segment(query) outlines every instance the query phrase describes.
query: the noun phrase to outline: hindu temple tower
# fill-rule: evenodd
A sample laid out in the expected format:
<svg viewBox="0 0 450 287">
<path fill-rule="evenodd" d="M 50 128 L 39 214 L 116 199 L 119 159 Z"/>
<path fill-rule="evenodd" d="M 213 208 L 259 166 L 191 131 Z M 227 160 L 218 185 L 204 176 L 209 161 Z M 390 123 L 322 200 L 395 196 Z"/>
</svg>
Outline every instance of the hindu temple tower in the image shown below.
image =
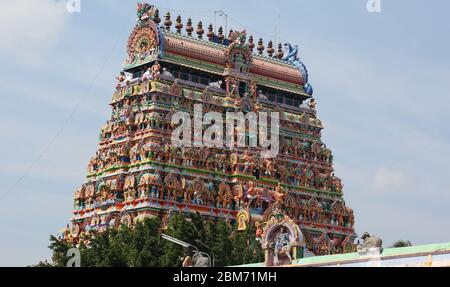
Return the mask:
<svg viewBox="0 0 450 287">
<path fill-rule="evenodd" d="M 98 149 L 94 157 L 89 161 L 86 182 L 76 191 L 73 213 L 65 237 L 75 243 L 92 232 L 119 227 L 122 223 L 131 226 L 144 218 L 158 216 L 166 223 L 174 212 L 191 213 L 196 211 L 206 217 L 229 219 L 241 230 L 255 223 L 259 228 L 279 213 L 298 227 L 299 234 L 309 250 L 316 254 L 344 253 L 352 250 L 355 236 L 353 211 L 345 205 L 341 180 L 334 175 L 332 153 L 321 139 L 323 125 L 317 115 L 316 106 L 306 67 L 299 58 L 297 46 L 255 39 L 244 31 L 224 31 L 221 27 L 216 30 L 212 25 L 194 24 L 189 17 L 185 23 L 180 16 L 174 18 L 168 13 L 163 16 L 156 7 L 146 4 L 138 4 L 136 25 L 130 35 L 127 48 L 128 54 L 120 74 L 110 104 L 112 111 L 111 116 L 100 132 Z M 213 111 L 224 114 L 228 111 L 275 111 L 280 113 L 280 155 L 273 159 L 261 159 L 257 149 L 223 148 L 174 148 L 170 140 L 173 129 L 172 116 L 179 111 L 193 113 L 194 104 L 202 104 L 204 112 Z"/>
</svg>

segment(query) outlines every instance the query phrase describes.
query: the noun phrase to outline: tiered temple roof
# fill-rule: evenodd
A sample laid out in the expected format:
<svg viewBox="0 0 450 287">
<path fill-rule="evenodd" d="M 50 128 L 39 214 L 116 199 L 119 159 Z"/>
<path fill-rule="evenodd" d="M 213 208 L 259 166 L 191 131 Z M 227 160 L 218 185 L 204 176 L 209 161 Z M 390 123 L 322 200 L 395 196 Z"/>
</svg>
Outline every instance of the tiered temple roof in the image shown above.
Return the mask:
<svg viewBox="0 0 450 287">
<path fill-rule="evenodd" d="M 244 31 L 231 31 L 226 37 L 221 26 L 216 35 L 211 24 L 205 30 L 201 22 L 194 28 L 190 19 L 183 25 L 181 16 L 176 17 L 174 29 L 170 13 L 161 20 L 158 8 L 147 4 L 138 4 L 137 23 L 128 40 L 128 53 L 111 102 L 112 116 L 101 130 L 98 151 L 89 163 L 87 180 L 76 193 L 73 217 L 64 237 L 75 243 L 88 239 L 91 233 L 117 227 L 121 224 L 132 225 L 147 217 L 160 216 L 166 224 L 174 212 L 189 213 L 198 212 L 204 216 L 229 220 L 238 225 L 238 230 L 245 230 L 251 223 L 261 227 L 275 215 L 281 213 L 298 226 L 308 249 L 317 254 L 341 253 L 353 250 L 354 228 L 354 212 L 344 204 L 341 180 L 334 175 L 332 153 L 321 140 L 321 133 L 324 127 L 317 115 L 316 106 L 306 67 L 299 58 L 297 46 L 268 43 L 266 48 L 262 39 L 256 42 Z M 193 106 L 202 103 L 205 111 L 214 111 L 223 114 L 229 111 L 258 112 L 278 112 L 280 116 L 280 155 L 272 160 L 259 157 L 259 148 L 204 148 L 174 147 L 170 141 L 173 129 L 172 117 L 177 110 L 193 114 Z"/>
</svg>

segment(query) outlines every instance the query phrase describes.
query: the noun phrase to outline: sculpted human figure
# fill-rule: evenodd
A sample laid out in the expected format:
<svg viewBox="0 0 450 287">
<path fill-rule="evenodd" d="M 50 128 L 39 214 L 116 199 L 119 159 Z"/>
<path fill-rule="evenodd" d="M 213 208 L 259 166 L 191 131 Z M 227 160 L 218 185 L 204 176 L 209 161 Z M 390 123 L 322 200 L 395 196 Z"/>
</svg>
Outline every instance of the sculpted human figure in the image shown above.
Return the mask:
<svg viewBox="0 0 450 287">
<path fill-rule="evenodd" d="M 254 166 L 254 157 L 250 155 L 249 151 L 247 150 L 246 150 L 243 156 L 243 161 L 244 167 L 243 174 L 250 174 L 253 172 Z"/>
<path fill-rule="evenodd" d="M 124 191 L 128 194 L 129 192 L 133 192 L 135 187 L 135 177 L 132 175 L 130 175 L 126 177 L 124 187 Z"/>
<path fill-rule="evenodd" d="M 224 208 L 224 202 L 225 197 L 222 190 L 219 190 L 215 199 L 215 207 L 218 208 Z"/>
<path fill-rule="evenodd" d="M 89 162 L 88 167 L 87 169 L 89 174 L 92 173 L 94 173 L 96 169 L 96 159 L 94 156 Z"/>
<path fill-rule="evenodd" d="M 258 191 L 254 183 L 255 182 L 249 181 L 248 183 L 247 196 L 248 202 L 248 206 L 250 206 L 252 202 L 258 198 Z"/>
<path fill-rule="evenodd" d="M 236 81 L 233 81 L 231 86 L 231 90 L 230 94 L 233 96 L 235 96 L 239 94 L 237 82 L 236 84 Z"/>
<path fill-rule="evenodd" d="M 129 144 L 123 144 L 119 149 L 119 153 L 120 161 L 123 162 L 129 162 L 129 155 L 130 149 L 128 145 Z"/>
<path fill-rule="evenodd" d="M 239 183 L 234 189 L 235 194 L 234 199 L 235 203 L 237 208 L 240 208 L 242 203 L 244 199 L 244 192 L 242 187 Z"/>
<path fill-rule="evenodd" d="M 120 72 L 119 76 L 116 77 L 117 83 L 117 88 L 120 88 L 122 83 L 124 83 L 126 80 L 125 72 Z"/>
<path fill-rule="evenodd" d="M 130 159 L 132 163 L 134 163 L 140 161 L 141 161 L 142 157 L 141 156 L 141 152 L 142 146 L 141 142 L 137 142 L 130 150 Z"/>
<path fill-rule="evenodd" d="M 137 125 L 139 129 L 144 129 L 145 116 L 144 112 L 140 111 L 136 114 L 135 119 L 135 125 Z"/>
<path fill-rule="evenodd" d="M 309 105 L 310 110 L 315 111 L 316 111 L 317 105 L 317 104 L 314 98 L 310 100 Z"/>
<path fill-rule="evenodd" d="M 152 76 L 153 78 L 152 73 L 152 68 L 148 68 L 145 72 L 142 77 L 142 80 L 149 80 L 153 79 Z"/>
<path fill-rule="evenodd" d="M 232 196 L 231 191 L 227 191 L 224 195 L 223 200 L 223 208 L 230 209 L 231 209 Z"/>
<path fill-rule="evenodd" d="M 275 187 L 274 197 L 273 195 L 276 205 L 281 208 L 284 203 L 286 198 L 286 194 L 284 189 L 281 185 L 281 183 L 280 182 L 276 188 Z"/>
<path fill-rule="evenodd" d="M 278 162 L 276 166 L 277 174 L 277 179 L 278 177 L 280 181 L 284 183 L 287 183 L 288 172 L 288 168 L 283 164 L 280 162 Z"/>
<path fill-rule="evenodd" d="M 146 198 L 147 196 L 147 187 L 145 186 L 140 186 L 139 189 L 139 198 Z"/>
<path fill-rule="evenodd" d="M 257 85 L 254 83 L 253 82 L 250 86 L 250 94 L 252 99 L 256 99 L 258 94 L 257 89 Z"/>
<path fill-rule="evenodd" d="M 157 60 L 151 68 L 152 75 L 151 73 L 152 79 L 158 79 L 160 75 L 161 66 L 159 62 Z"/>
<path fill-rule="evenodd" d="M 271 177 L 274 177 L 275 170 L 274 161 L 273 159 L 265 159 L 264 161 L 265 171 L 265 175 L 267 175 Z"/>
<path fill-rule="evenodd" d="M 83 204 L 84 194 L 84 189 L 83 187 L 75 191 L 74 209 L 79 209 Z"/>
</svg>

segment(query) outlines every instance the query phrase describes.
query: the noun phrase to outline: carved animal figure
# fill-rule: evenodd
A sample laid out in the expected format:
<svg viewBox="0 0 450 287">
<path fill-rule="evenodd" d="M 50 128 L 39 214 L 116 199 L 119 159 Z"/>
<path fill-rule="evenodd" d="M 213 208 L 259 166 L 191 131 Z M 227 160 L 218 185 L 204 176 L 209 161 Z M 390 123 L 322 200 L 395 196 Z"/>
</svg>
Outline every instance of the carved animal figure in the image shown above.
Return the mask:
<svg viewBox="0 0 450 287">
<path fill-rule="evenodd" d="M 296 66 L 300 71 L 303 77 L 305 83 L 308 83 L 309 79 L 308 80 L 309 77 L 307 69 L 305 65 L 299 60 L 298 55 L 298 45 L 292 46 L 291 44 L 287 43 L 285 45 L 287 51 L 286 55 L 283 58 L 283 60 L 287 61 Z M 312 87 L 309 88 L 312 89 Z"/>
<path fill-rule="evenodd" d="M 220 79 L 219 81 L 210 83 L 208 86 L 208 87 L 221 89 L 222 83 L 223 83 Z"/>
<path fill-rule="evenodd" d="M 282 59 L 282 60 L 290 62 L 293 62 L 297 60 L 298 58 L 298 45 L 293 46 L 289 43 L 285 43 L 284 45 L 287 51 L 287 52 Z"/>
<path fill-rule="evenodd" d="M 358 245 L 358 250 L 366 250 L 372 248 L 381 248 L 382 246 L 382 239 L 378 237 L 372 236 L 368 233 L 367 232 L 363 234 L 361 238 L 364 242 L 363 244 Z"/>
<path fill-rule="evenodd" d="M 174 76 L 166 69 L 168 68 L 163 68 L 163 70 L 162 75 L 165 76 L 172 78 L 174 78 Z"/>
</svg>

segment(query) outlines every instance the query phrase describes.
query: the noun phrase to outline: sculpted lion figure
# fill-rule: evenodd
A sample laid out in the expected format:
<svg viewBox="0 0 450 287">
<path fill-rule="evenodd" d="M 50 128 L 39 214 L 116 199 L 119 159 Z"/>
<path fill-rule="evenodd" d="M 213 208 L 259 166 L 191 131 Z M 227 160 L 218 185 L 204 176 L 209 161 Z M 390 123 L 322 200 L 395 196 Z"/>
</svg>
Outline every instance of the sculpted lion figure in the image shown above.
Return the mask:
<svg viewBox="0 0 450 287">
<path fill-rule="evenodd" d="M 382 239 L 378 237 L 372 236 L 370 234 L 366 232 L 361 237 L 362 241 L 363 239 L 363 244 L 359 244 L 357 248 L 359 252 L 363 251 L 367 251 L 370 249 L 372 249 L 376 248 L 381 249 L 382 247 Z"/>
</svg>

